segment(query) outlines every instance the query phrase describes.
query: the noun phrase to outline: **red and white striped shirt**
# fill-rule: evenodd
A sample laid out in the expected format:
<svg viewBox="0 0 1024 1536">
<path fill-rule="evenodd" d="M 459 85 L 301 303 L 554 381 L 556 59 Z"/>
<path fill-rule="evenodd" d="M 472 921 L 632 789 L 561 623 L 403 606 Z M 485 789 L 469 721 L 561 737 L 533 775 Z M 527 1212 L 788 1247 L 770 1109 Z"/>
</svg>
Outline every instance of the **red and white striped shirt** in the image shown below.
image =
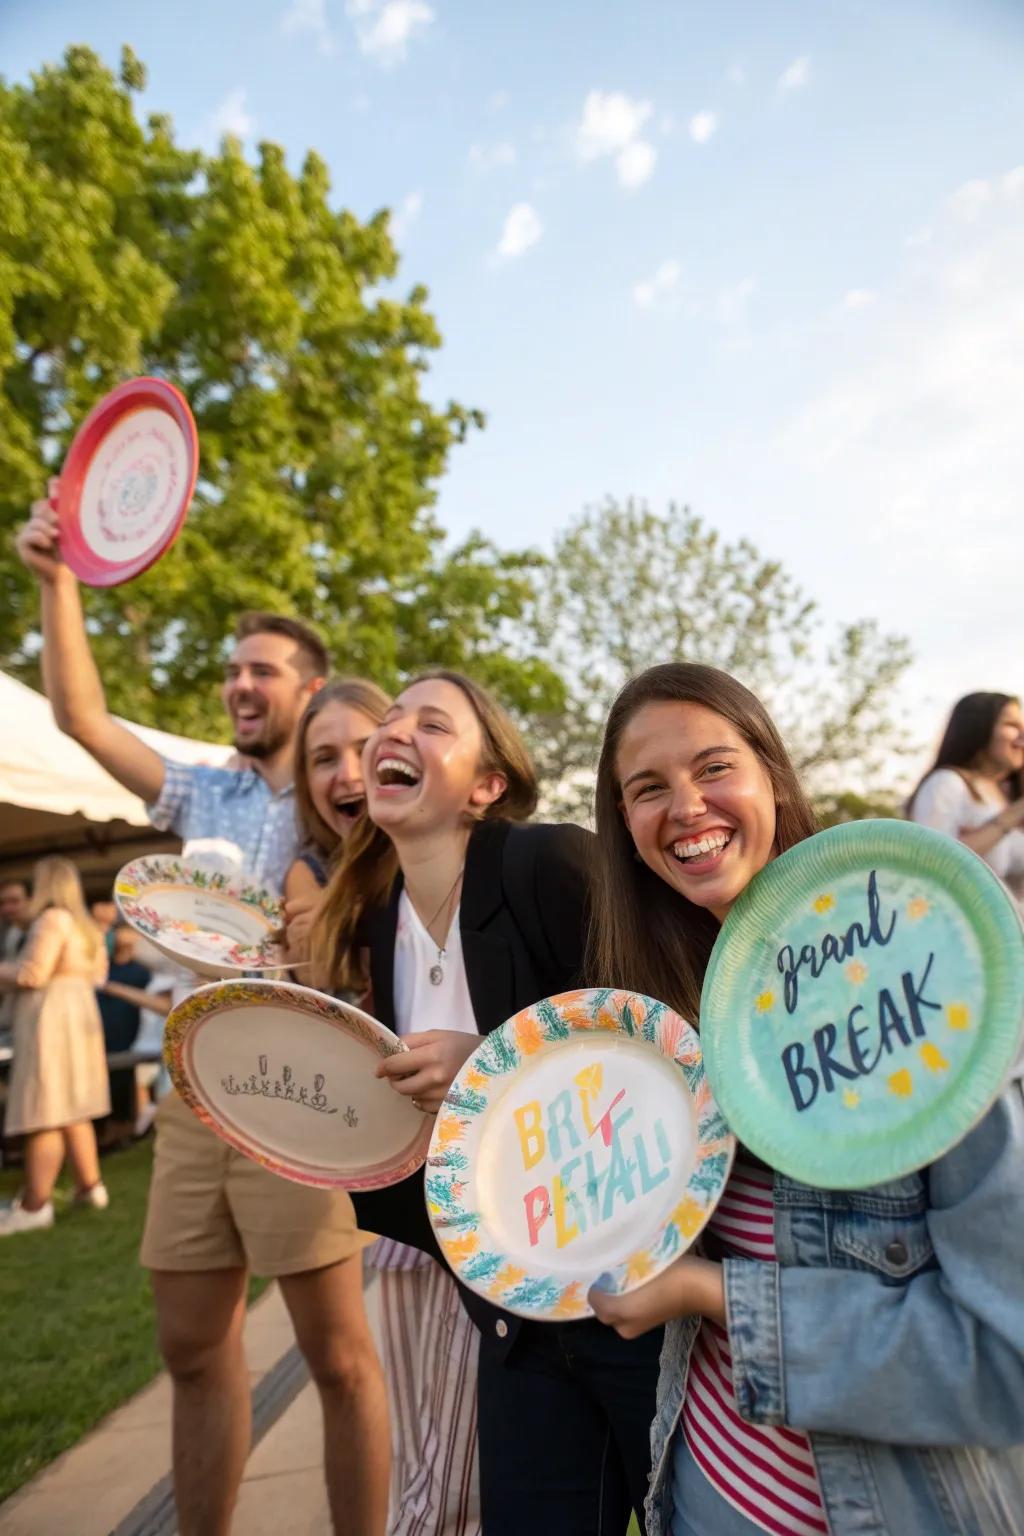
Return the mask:
<svg viewBox="0 0 1024 1536">
<path fill-rule="evenodd" d="M 704 1320 L 691 1353 L 682 1420 L 683 1435 L 692 1456 L 719 1493 L 758 1529 L 780 1536 L 827 1536 L 829 1532 L 808 1435 L 785 1427 L 751 1425 L 738 1414 L 732 1378 L 732 1361 L 727 1330 L 709 1320 Z M 729 1257 L 770 1261 L 775 1260 L 772 1179 L 769 1171 L 747 1163 L 737 1163 L 721 1200 L 708 1226 Z"/>
</svg>

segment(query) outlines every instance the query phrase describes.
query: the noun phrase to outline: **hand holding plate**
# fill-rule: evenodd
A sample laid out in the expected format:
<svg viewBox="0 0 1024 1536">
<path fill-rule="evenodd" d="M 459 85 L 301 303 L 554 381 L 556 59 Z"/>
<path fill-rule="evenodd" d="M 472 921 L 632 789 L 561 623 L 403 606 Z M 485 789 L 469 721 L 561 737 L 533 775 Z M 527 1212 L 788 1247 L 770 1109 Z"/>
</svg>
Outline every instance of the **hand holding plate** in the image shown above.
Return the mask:
<svg viewBox="0 0 1024 1536">
<path fill-rule="evenodd" d="M 60 483 L 57 478 L 50 478 L 47 497 L 33 502 L 28 520 L 18 532 L 16 546 L 22 562 L 43 582 L 52 583 L 65 568 L 59 550 L 59 520 L 55 505 Z"/>
<path fill-rule="evenodd" d="M 596 1316 L 626 1340 L 633 1339 L 677 1317 L 696 1315 L 707 1317 L 725 1327 L 726 1315 L 723 1271 L 722 1264 L 685 1254 L 652 1280 L 628 1293 L 616 1295 L 603 1290 L 599 1282 L 590 1289 L 587 1299 Z"/>
<path fill-rule="evenodd" d="M 404 1042 L 409 1049 L 381 1062 L 376 1075 L 387 1080 L 396 1091 L 413 1099 L 425 1113 L 434 1114 L 439 1110 L 447 1092 L 458 1071 L 480 1043 L 480 1037 L 453 1030 L 430 1030 L 405 1036 Z"/>
</svg>

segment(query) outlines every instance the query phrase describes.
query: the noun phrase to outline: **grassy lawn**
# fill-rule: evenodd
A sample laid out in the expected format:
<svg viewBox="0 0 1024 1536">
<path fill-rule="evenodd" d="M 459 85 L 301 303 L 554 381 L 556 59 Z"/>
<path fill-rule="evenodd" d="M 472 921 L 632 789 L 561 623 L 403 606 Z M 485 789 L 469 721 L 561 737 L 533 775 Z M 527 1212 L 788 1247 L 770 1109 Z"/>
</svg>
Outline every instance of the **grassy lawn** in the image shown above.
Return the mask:
<svg viewBox="0 0 1024 1536">
<path fill-rule="evenodd" d="M 4 1239 L 0 1248 L 0 1495 L 0 1501 L 78 1439 L 106 1414 L 151 1379 L 159 1368 L 148 1280 L 137 1261 L 151 1162 L 151 1139 L 104 1159 L 103 1172 L 112 1200 L 107 1212 L 70 1210 L 70 1186 L 63 1175 L 56 1194 L 56 1222 L 53 1229 Z M 0 1199 L 9 1199 L 21 1185 L 19 1169 L 0 1169 Z"/>
</svg>

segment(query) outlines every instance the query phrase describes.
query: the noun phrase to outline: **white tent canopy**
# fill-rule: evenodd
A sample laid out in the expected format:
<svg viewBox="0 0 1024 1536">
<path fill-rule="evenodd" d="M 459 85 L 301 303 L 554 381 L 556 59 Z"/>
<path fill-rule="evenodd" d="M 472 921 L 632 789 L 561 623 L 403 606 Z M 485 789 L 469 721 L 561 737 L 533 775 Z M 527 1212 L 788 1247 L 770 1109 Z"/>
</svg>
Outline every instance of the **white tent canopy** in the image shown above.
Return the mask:
<svg viewBox="0 0 1024 1536">
<path fill-rule="evenodd" d="M 76 743 L 57 729 L 47 698 L 0 672 L 0 875 L 27 875 L 35 858 L 45 853 L 65 853 L 74 858 L 93 887 L 108 881 L 119 865 L 137 853 L 170 841 L 151 829 L 142 800 L 127 792 Z M 162 755 L 183 762 L 218 764 L 230 755 L 231 747 L 196 741 L 125 721 L 125 725 Z"/>
</svg>

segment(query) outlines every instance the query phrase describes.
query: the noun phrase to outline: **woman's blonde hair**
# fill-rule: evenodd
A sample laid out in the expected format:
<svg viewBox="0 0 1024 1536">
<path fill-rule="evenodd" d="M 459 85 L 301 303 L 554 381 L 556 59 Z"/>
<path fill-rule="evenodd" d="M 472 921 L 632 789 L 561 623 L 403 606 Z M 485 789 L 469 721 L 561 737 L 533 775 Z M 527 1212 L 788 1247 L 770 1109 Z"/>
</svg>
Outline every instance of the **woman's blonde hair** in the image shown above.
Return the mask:
<svg viewBox="0 0 1024 1536">
<path fill-rule="evenodd" d="M 67 857 L 51 856 L 38 861 L 33 871 L 32 894 L 29 906 L 29 917 L 32 922 L 48 908 L 58 908 L 68 911 L 91 959 L 98 955 L 104 944 L 103 934 L 87 910 L 77 867 Z"/>
<path fill-rule="evenodd" d="M 399 866 L 394 846 L 385 832 L 364 816 L 349 835 L 340 859 L 328 884 L 310 940 L 315 984 L 331 990 L 364 991 L 368 981 L 363 963 L 361 929 L 367 914 L 386 906 Z M 501 774 L 507 783 L 501 795 L 481 812 L 479 820 L 526 821 L 537 807 L 538 787 L 535 770 L 520 732 L 505 710 L 479 685 L 459 672 L 437 669 L 422 673 L 405 685 L 404 691 L 423 681 L 444 680 L 459 688 L 470 704 L 480 726 L 482 741 L 481 771 Z"/>
<path fill-rule="evenodd" d="M 306 758 L 306 744 L 310 725 L 326 706 L 336 703 L 346 705 L 362 713 L 379 725 L 392 702 L 385 692 L 374 683 L 363 679 L 339 678 L 330 680 L 311 698 L 300 721 L 296 740 L 294 782 L 297 821 L 302 847 L 320 855 L 324 865 L 329 864 L 337 853 L 340 841 L 338 833 L 326 824 L 314 805 L 309 782 L 309 770 Z"/>
</svg>

